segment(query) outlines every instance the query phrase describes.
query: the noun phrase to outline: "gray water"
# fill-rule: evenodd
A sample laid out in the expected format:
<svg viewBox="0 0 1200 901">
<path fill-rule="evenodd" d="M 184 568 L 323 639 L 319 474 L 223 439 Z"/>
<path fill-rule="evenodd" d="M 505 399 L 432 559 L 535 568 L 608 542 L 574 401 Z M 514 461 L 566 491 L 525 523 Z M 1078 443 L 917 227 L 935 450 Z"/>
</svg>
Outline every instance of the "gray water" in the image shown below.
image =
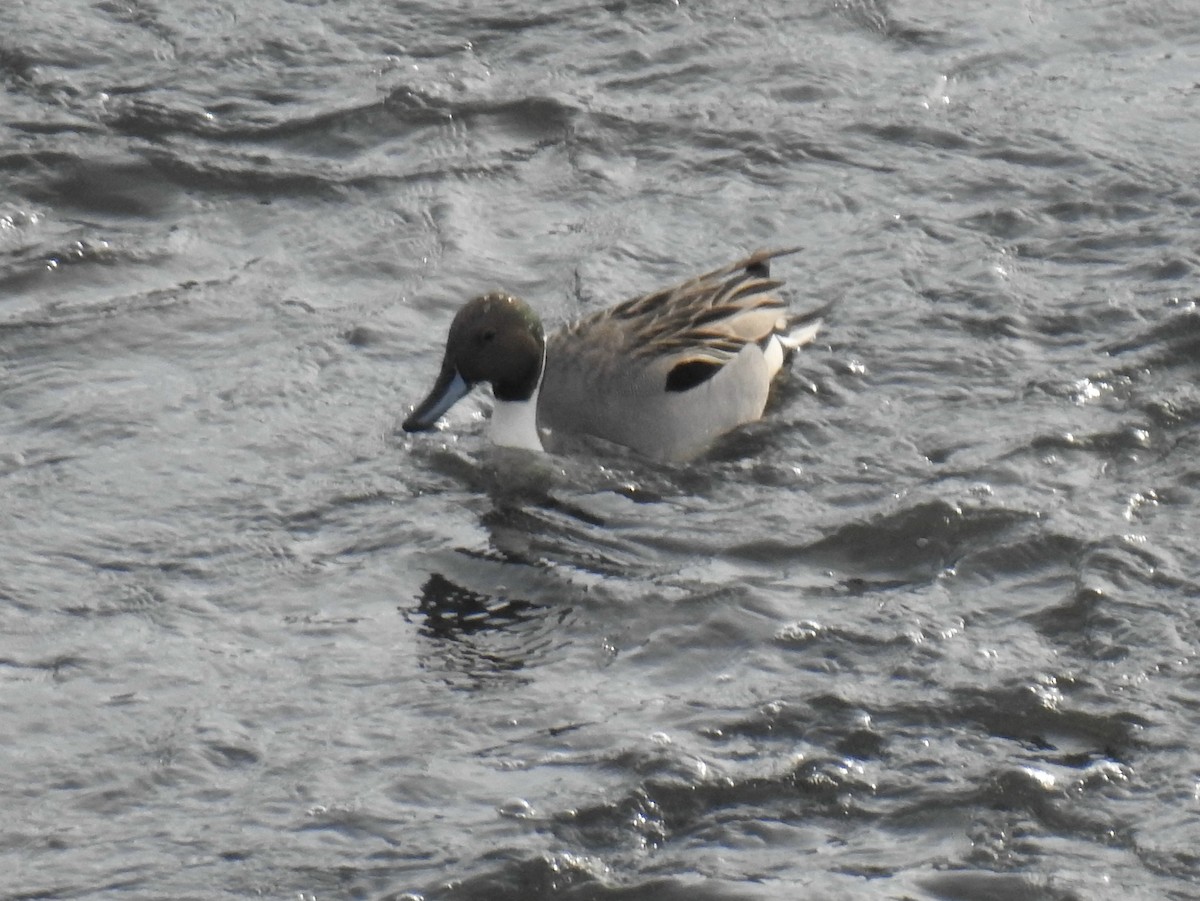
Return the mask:
<svg viewBox="0 0 1200 901">
<path fill-rule="evenodd" d="M 0 898 L 783 899 L 1151 899 L 1200 897 L 1199 615 L 1200 368 L 1200 19 L 1192 2 L 568 2 L 468 4 L 254 0 L 20 0 L 6 4 L 0 69 Z M 498 287 L 524 295 L 554 324 L 724 263 L 757 246 L 804 246 L 774 266 L 797 310 L 835 300 L 825 331 L 780 384 L 766 416 L 684 467 L 586 453 L 537 459 L 487 446 L 485 391 L 454 409 L 444 432 L 406 437 L 397 425 L 432 382 L 452 313 L 467 296 Z"/>
</svg>

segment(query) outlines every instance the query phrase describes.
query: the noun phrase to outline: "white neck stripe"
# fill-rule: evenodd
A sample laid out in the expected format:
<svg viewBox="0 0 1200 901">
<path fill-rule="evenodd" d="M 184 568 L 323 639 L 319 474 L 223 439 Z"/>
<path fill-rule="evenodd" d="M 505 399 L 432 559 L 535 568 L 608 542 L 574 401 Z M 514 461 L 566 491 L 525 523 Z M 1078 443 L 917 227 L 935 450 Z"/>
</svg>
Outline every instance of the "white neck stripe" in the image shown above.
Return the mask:
<svg viewBox="0 0 1200 901">
<path fill-rule="evenodd" d="M 537 385 L 529 399 L 521 401 L 495 401 L 491 420 L 490 435 L 492 442 L 499 446 L 520 448 L 541 452 L 543 448 L 537 428 L 537 407 L 540 390 L 541 380 L 545 370 L 546 351 L 543 346 L 542 363 Z"/>
</svg>

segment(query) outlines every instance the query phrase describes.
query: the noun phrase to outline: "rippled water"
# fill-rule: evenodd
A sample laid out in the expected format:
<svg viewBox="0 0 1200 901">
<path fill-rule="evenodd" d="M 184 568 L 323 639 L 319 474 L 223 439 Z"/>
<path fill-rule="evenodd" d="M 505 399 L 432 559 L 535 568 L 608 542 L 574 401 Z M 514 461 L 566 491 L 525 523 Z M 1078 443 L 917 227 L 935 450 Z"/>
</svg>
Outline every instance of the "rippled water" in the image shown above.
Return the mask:
<svg viewBox="0 0 1200 901">
<path fill-rule="evenodd" d="M 0 47 L 0 727 L 0 898 L 425 898 L 430 899 L 1191 898 L 1200 893 L 1198 458 L 1200 327 L 1195 279 L 1200 266 L 1200 23 L 1192 3 L 667 2 L 438 4 L 261 0 L 68 0 L 10 4 Z M 524 295 L 556 322 L 723 263 L 757 246 L 804 245 L 776 266 L 798 308 L 836 299 L 826 330 L 779 387 L 768 416 L 683 468 L 586 454 L 538 459 L 488 448 L 482 395 L 454 409 L 447 432 L 404 437 L 397 424 L 431 382 L 452 311 L 468 295 L 500 286 Z"/>
</svg>

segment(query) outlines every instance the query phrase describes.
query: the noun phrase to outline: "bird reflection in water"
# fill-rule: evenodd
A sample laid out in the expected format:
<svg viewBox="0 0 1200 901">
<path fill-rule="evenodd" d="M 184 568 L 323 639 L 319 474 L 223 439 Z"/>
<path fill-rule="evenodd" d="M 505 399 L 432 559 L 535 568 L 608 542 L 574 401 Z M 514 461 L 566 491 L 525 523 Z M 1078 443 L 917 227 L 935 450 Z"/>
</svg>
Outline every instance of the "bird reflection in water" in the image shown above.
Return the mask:
<svg viewBox="0 0 1200 901">
<path fill-rule="evenodd" d="M 427 646 L 431 653 L 423 656 L 422 664 L 424 668 L 468 677 L 472 684 L 518 673 L 534 662 L 542 660 L 553 643 L 553 627 L 569 613 L 569 607 L 560 611 L 519 598 L 481 593 L 457 583 L 440 573 L 432 573 L 422 586 L 412 613 L 419 621 L 419 634 L 430 641 Z"/>
</svg>

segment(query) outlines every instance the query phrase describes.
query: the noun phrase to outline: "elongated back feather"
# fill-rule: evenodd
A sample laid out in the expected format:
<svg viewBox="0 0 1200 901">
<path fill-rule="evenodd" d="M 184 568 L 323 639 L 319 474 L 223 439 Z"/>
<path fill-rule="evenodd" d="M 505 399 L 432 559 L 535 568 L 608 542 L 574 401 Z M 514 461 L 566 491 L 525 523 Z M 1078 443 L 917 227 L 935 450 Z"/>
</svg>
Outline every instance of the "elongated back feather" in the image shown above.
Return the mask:
<svg viewBox="0 0 1200 901">
<path fill-rule="evenodd" d="M 720 364 L 730 359 L 747 344 L 761 342 L 786 322 L 785 303 L 774 293 L 784 282 L 769 277 L 769 261 L 775 257 L 798 251 L 799 247 L 779 250 L 762 250 L 742 259 L 663 290 L 625 301 L 606 311 L 584 319 L 566 330 L 573 338 L 606 334 L 609 340 L 617 342 L 626 358 L 659 360 L 678 353 Z"/>
</svg>

